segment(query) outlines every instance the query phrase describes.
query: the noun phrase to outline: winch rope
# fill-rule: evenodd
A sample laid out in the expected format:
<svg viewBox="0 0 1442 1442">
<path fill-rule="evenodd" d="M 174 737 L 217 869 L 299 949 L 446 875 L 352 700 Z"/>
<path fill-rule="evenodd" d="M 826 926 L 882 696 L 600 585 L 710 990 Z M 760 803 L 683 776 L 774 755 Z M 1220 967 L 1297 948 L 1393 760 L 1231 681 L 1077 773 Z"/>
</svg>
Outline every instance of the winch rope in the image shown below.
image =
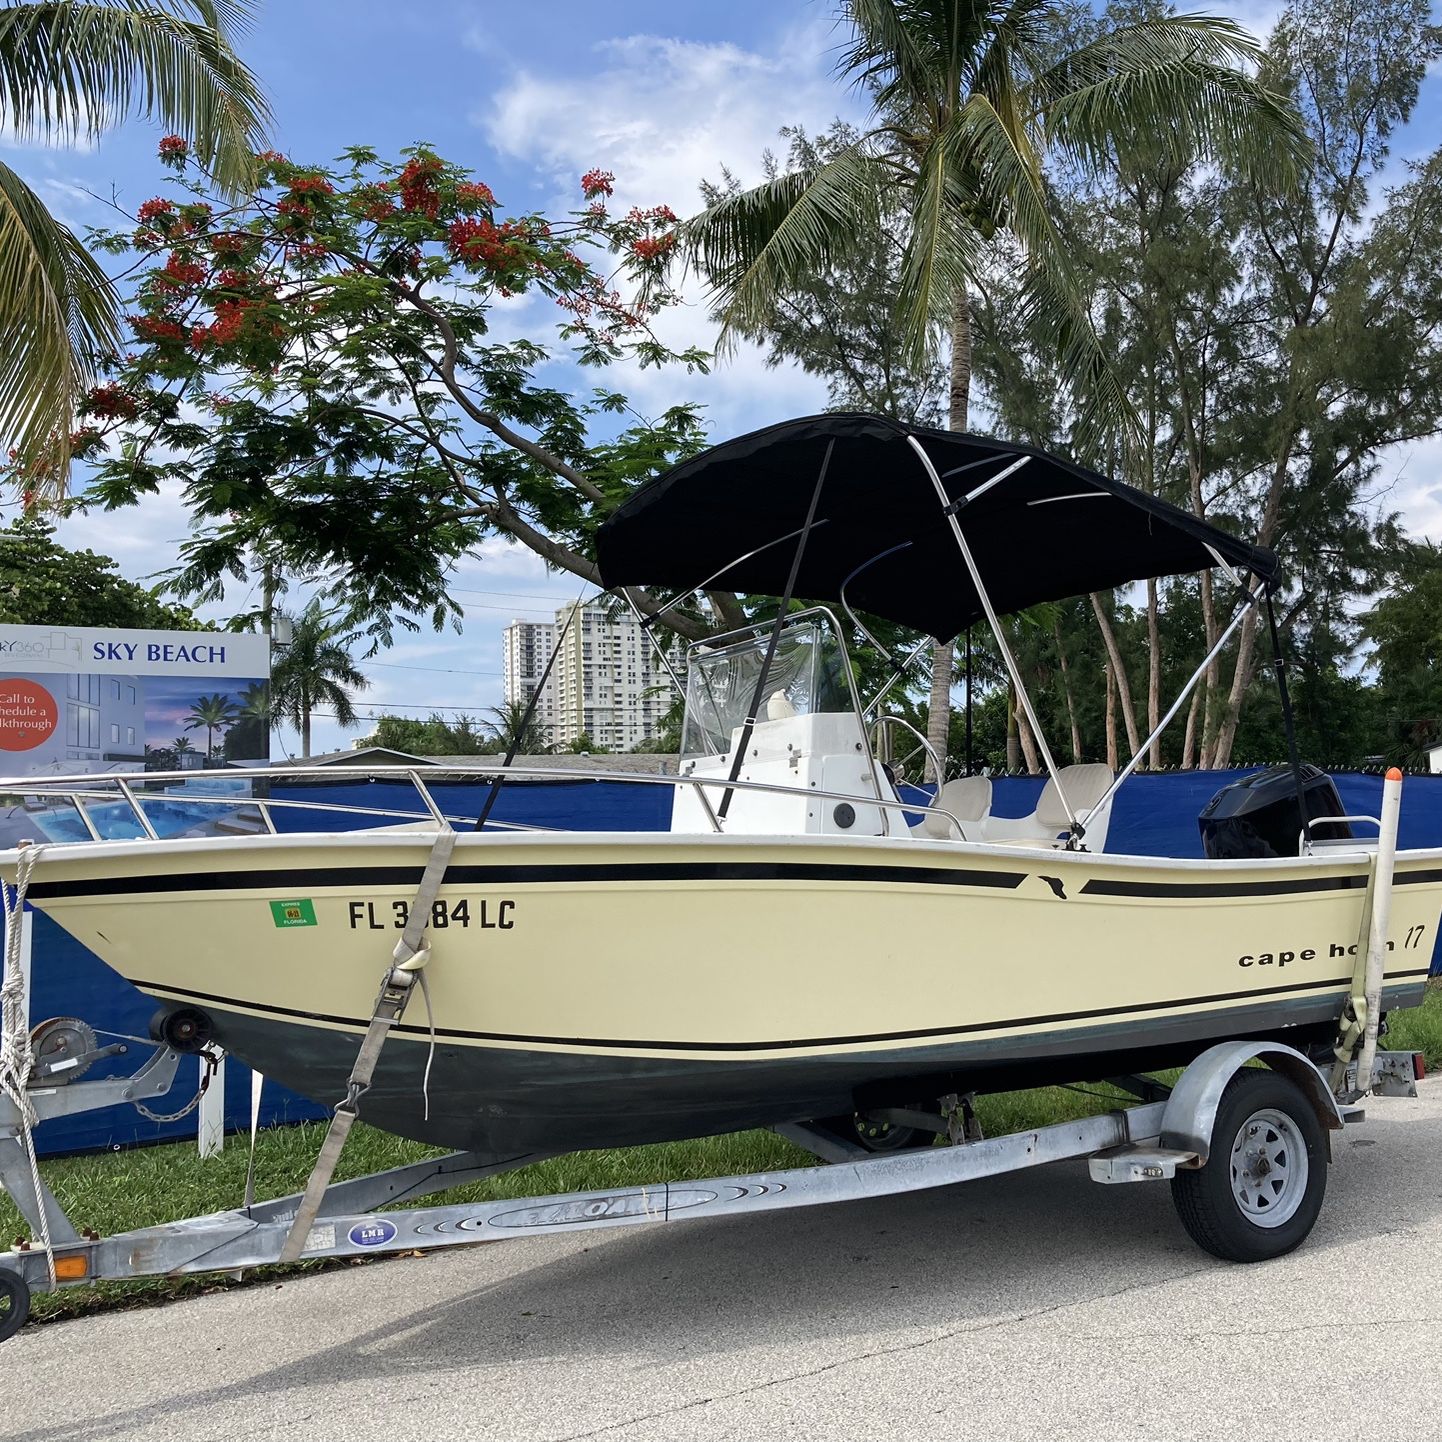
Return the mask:
<svg viewBox="0 0 1442 1442">
<path fill-rule="evenodd" d="M 0 882 L 5 912 L 5 971 L 0 983 L 0 1092 L 13 1106 L 17 1116 L 21 1144 L 28 1164 L 38 1220 L 38 1228 L 52 1287 L 57 1285 L 53 1244 L 33 1134 L 37 1119 L 26 1088 L 34 1064 L 23 962 L 23 924 L 26 891 L 44 846 L 32 844 L 19 849 L 14 887 Z"/>
<path fill-rule="evenodd" d="M 384 1043 L 392 1027 L 400 1020 L 417 979 L 431 956 L 425 929 L 445 876 L 456 841 L 456 833 L 447 827 L 438 833 L 407 918 L 407 922 L 382 981 L 370 1021 L 348 1081 L 345 1098 L 335 1107 L 325 1138 L 277 1261 L 285 1264 L 300 1259 L 313 1223 L 316 1219 L 350 1131 L 358 1116 L 359 1101 L 369 1087 Z M 428 1087 L 429 1059 L 423 1084 Z"/>
</svg>

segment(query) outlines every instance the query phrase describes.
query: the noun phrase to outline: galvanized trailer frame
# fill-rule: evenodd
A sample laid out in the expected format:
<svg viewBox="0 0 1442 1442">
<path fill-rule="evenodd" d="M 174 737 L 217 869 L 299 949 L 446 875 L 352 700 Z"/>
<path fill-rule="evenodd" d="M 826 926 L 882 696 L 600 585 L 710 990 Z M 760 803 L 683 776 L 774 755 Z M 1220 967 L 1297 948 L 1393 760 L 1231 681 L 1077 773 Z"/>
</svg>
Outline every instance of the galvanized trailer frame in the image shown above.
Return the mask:
<svg viewBox="0 0 1442 1442">
<path fill-rule="evenodd" d="M 375 1255 L 524 1236 L 770 1211 L 930 1189 L 1070 1159 L 1088 1158 L 1092 1179 L 1106 1184 L 1161 1180 L 1207 1165 L 1219 1102 L 1238 1071 L 1258 1061 L 1291 1079 L 1328 1132 L 1363 1117 L 1360 1107 L 1340 1105 L 1321 1071 L 1301 1053 L 1278 1043 L 1233 1042 L 1215 1045 L 1195 1060 L 1170 1092 L 1145 1077 L 1117 1079 L 1144 1100 L 1103 1114 L 989 1139 L 967 1140 L 951 1116 L 953 1143 L 876 1155 L 814 1124 L 776 1128 L 825 1164 L 780 1171 L 508 1200 L 428 1206 L 405 1206 L 442 1191 L 543 1160 L 545 1153 L 498 1157 L 459 1152 L 328 1186 L 300 1253 L 306 1259 Z M 36 1191 L 23 1141 L 23 1122 L 13 1102 L 0 1098 L 0 1180 L 37 1236 L 47 1229 L 54 1259 L 33 1239 L 0 1256 L 0 1298 L 10 1305 L 0 1317 L 0 1340 L 14 1333 L 27 1317 L 31 1291 L 98 1281 L 245 1269 L 278 1262 L 300 1204 L 301 1194 L 107 1237 L 79 1231 L 46 1186 Z M 152 1100 L 171 1087 L 180 1056 L 163 1045 L 132 1076 L 32 1089 L 30 1101 L 39 1120 L 124 1102 Z M 1414 1055 L 1382 1051 L 1376 1058 L 1373 1089 L 1387 1094 L 1416 1095 Z M 929 1122 L 945 1133 L 949 1118 L 908 1112 L 876 1115 L 901 1125 Z"/>
</svg>

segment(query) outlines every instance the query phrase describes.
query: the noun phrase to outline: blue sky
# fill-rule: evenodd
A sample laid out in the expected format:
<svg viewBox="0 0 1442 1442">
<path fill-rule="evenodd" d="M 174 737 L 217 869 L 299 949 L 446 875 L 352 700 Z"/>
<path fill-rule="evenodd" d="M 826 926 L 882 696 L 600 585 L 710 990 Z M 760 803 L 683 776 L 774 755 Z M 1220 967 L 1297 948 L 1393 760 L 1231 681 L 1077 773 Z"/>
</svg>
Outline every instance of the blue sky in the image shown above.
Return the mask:
<svg viewBox="0 0 1442 1442">
<path fill-rule="evenodd" d="M 508 206 L 570 205 L 579 174 L 595 164 L 616 173 L 621 204 L 666 202 L 682 214 L 695 208 L 698 180 L 728 166 L 744 180 L 758 177 L 760 154 L 784 124 L 821 128 L 838 114 L 858 116 L 856 100 L 831 74 L 839 36 L 827 0 L 733 0 L 724 6 L 690 0 L 548 0 L 530 5 L 477 0 L 271 0 L 241 50 L 265 83 L 277 118 L 277 147 L 297 160 L 328 160 L 347 145 L 366 143 L 388 153 L 423 139 L 476 171 Z M 409 637 L 362 667 L 372 678 L 361 712 L 388 708 L 422 716 L 429 707 L 481 710 L 500 701 L 501 630 L 513 615 L 539 619 L 578 593 L 574 577 L 549 575 L 531 554 L 495 540 L 460 569 L 455 594 L 466 605 L 465 633 Z M 87 151 L 0 147 L 71 225 L 107 224 L 111 192 L 130 210 L 162 189 L 153 128 L 132 122 Z M 797 372 L 767 372 L 754 353 L 742 353 L 707 379 L 653 372 L 611 378 L 648 414 L 685 398 L 702 401 L 717 438 L 821 407 L 823 387 Z M 125 575 L 139 579 L 171 563 L 188 524 L 177 499 L 164 495 L 130 512 L 74 518 L 62 528 L 61 539 L 114 556 Z M 1406 507 L 1412 529 L 1442 538 L 1442 446 L 1424 444 L 1392 459 L 1397 483 L 1389 503 Z M 1422 108 L 1396 146 L 1400 155 L 1420 155 L 1442 140 L 1442 78 L 1427 81 Z M 673 320 L 674 336 L 708 346 L 713 338 L 702 308 L 693 305 Z M 1261 33 L 1279 8 L 1252 2 L 1241 8 L 1217 7 Z M 316 723 L 315 750 L 331 749 L 354 738 L 323 718 Z M 216 617 L 246 602 L 244 587 L 218 609 Z"/>
</svg>

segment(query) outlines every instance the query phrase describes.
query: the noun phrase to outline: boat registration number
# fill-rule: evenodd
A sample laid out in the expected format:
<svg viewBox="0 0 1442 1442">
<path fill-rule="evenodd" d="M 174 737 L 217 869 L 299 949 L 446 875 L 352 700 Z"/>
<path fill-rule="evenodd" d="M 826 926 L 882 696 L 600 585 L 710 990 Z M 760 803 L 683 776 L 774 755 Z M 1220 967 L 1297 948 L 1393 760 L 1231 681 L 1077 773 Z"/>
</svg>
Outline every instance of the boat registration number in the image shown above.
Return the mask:
<svg viewBox="0 0 1442 1442">
<path fill-rule="evenodd" d="M 458 900 L 437 899 L 432 906 L 425 925 L 436 930 L 453 927 L 468 928 L 474 925 L 479 929 L 514 929 L 516 905 L 514 900 L 486 898 L 474 901 L 463 898 Z M 406 900 L 389 901 L 352 901 L 347 905 L 350 929 L 402 930 L 409 924 L 412 903 Z"/>
</svg>

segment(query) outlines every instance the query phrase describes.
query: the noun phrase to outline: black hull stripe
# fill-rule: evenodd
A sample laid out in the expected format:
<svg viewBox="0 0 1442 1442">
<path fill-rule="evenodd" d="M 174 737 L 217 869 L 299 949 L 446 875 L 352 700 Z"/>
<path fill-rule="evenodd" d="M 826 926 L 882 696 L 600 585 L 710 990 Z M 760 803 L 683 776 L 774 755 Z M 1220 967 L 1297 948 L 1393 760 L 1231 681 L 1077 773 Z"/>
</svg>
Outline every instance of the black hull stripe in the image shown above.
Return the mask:
<svg viewBox="0 0 1442 1442">
<path fill-rule="evenodd" d="M 717 861 L 713 862 L 452 866 L 447 872 L 447 884 L 491 887 L 543 883 L 736 882 L 796 881 L 930 885 L 1017 889 L 1029 874 L 946 867 L 875 866 L 814 863 Z M 282 893 L 348 887 L 413 887 L 419 884 L 422 867 L 360 867 L 173 874 L 116 879 L 33 882 L 26 895 L 36 901 L 95 896 L 254 890 Z M 1215 881 L 1157 882 L 1093 877 L 1082 885 L 1079 895 L 1197 899 L 1301 894 L 1366 888 L 1366 876 L 1360 875 L 1266 881 Z M 1396 885 L 1442 883 L 1442 869 L 1397 873 Z"/>
<path fill-rule="evenodd" d="M 1145 882 L 1103 879 L 1088 880 L 1081 888 L 1081 894 L 1132 897 L 1211 898 L 1278 895 L 1358 889 L 1366 888 L 1366 876 L 1348 876 L 1267 881 L 1223 882 Z"/>
<path fill-rule="evenodd" d="M 1000 872 L 947 867 L 914 867 L 775 862 L 718 862 L 452 866 L 446 872 L 446 885 L 503 886 L 533 883 L 784 881 L 919 884 L 1015 889 L 1027 878 L 1028 872 Z M 278 895 L 337 887 L 416 887 L 420 882 L 422 867 L 364 867 L 176 874 L 115 879 L 31 883 L 26 897 L 38 901 L 73 897 L 261 889 Z"/>
<path fill-rule="evenodd" d="M 656 1050 L 709 1052 L 776 1051 L 965 1035 L 1040 1025 L 1062 1023 L 1236 1001 L 1265 1001 L 1285 995 L 1345 988 L 1353 979 L 1348 977 L 1300 983 L 1257 991 L 1240 991 L 1107 1008 L 1040 1015 L 959 1026 L 821 1038 L 735 1042 L 672 1041 L 525 1035 L 435 1027 L 437 1037 L 551 1046 L 579 1046 L 608 1050 Z M 366 1019 L 329 1015 L 253 1002 L 134 979 L 133 984 L 141 990 L 186 1000 L 350 1027 L 363 1032 L 369 1023 Z M 1384 978 L 1384 989 L 1399 982 L 1427 977 L 1427 968 L 1392 974 Z M 394 1029 L 422 1037 L 430 1035 L 429 1027 L 402 1023 Z"/>
</svg>

